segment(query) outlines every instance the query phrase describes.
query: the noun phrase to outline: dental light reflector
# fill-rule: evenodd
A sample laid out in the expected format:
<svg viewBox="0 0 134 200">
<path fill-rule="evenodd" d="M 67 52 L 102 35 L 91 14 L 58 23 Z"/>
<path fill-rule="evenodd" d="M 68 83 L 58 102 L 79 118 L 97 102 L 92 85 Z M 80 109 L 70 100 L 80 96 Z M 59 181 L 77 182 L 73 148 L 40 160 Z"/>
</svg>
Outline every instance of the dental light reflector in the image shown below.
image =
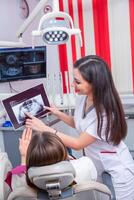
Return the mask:
<svg viewBox="0 0 134 200">
<path fill-rule="evenodd" d="M 62 30 L 59 30 L 55 31 L 57 30 L 54 31 L 50 30 L 52 31 L 48 31 L 43 34 L 43 38 L 42 36 L 44 42 L 50 44 L 52 43 L 55 44 L 65 43 L 68 39 L 69 37 L 68 33 Z"/>
</svg>

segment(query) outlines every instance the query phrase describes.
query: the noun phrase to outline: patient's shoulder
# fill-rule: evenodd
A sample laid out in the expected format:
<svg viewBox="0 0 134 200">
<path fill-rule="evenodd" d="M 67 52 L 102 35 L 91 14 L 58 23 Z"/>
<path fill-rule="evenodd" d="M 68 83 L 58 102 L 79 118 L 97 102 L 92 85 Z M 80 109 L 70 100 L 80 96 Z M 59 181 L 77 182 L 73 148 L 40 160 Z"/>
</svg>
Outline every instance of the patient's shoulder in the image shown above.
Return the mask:
<svg viewBox="0 0 134 200">
<path fill-rule="evenodd" d="M 89 157 L 84 156 L 78 159 L 69 161 L 72 163 L 72 164 L 76 172 L 76 176 L 75 180 L 77 183 L 81 183 L 85 181 L 96 180 L 97 178 L 97 171 L 95 166 L 93 162 Z"/>
</svg>

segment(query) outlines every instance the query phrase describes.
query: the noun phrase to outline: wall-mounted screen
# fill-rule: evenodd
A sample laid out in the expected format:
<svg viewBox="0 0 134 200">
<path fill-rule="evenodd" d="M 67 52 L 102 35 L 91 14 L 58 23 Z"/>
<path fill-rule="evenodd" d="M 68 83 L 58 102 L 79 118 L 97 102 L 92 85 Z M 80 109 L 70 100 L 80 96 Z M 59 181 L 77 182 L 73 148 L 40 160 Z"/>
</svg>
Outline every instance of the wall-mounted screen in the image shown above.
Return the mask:
<svg viewBox="0 0 134 200">
<path fill-rule="evenodd" d="M 26 79 L 30 79 L 46 77 L 46 47 L 44 46 L 37 46 L 39 47 L 31 48 L 33 47 L 17 48 L 10 48 L 0 49 L 0 82 L 9 81 L 22 80 Z"/>
</svg>

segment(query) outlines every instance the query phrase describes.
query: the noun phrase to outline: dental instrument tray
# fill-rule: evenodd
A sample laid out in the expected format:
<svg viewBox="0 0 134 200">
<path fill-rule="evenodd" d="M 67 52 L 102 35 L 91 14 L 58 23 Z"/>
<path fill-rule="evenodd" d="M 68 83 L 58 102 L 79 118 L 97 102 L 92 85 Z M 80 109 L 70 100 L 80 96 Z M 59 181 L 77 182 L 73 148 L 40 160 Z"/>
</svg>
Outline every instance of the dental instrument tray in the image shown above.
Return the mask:
<svg viewBox="0 0 134 200">
<path fill-rule="evenodd" d="M 0 49 L 0 82 L 11 81 L 19 80 L 30 79 L 46 77 L 46 47 L 44 46 L 37 46 L 39 47 L 31 48 L 33 47 L 17 48 L 10 48 Z"/>
</svg>

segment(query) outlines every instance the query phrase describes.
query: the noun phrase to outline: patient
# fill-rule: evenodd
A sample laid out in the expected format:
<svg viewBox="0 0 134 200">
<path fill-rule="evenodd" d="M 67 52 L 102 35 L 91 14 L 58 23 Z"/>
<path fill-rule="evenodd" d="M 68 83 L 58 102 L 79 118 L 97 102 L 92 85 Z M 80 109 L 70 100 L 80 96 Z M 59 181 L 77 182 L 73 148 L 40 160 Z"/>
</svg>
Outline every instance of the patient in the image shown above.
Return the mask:
<svg viewBox="0 0 134 200">
<path fill-rule="evenodd" d="M 19 177 L 21 173 L 21 175 L 31 167 L 44 166 L 54 164 L 58 162 L 67 160 L 71 162 L 76 172 L 75 182 L 80 183 L 85 182 L 83 181 L 96 180 L 97 178 L 97 174 L 96 169 L 92 161 L 87 157 L 83 157 L 79 159 L 74 160 L 70 160 L 69 156 L 68 156 L 66 148 L 59 137 L 54 134 L 45 132 L 46 133 L 33 133 L 32 135 L 32 130 L 30 129 L 25 129 L 23 132 L 22 137 L 19 142 L 19 148 L 21 156 L 21 162 L 22 166 L 18 166 L 16 171 L 17 171 Z M 26 172 L 26 179 L 27 183 L 30 187 L 35 188 L 35 187 L 30 181 Z M 13 178 L 11 183 L 12 189 L 15 189 L 14 185 L 16 185 L 16 180 L 13 181 Z M 9 185 L 9 177 L 7 177 L 6 181 Z M 19 171 L 19 167 L 20 167 L 20 174 L 18 173 Z M 20 188 L 23 185 L 19 184 Z M 24 181 L 23 179 L 23 183 L 24 185 Z M 26 167 L 23 166 L 25 165 Z M 19 180 L 18 178 L 17 181 Z"/>
</svg>

